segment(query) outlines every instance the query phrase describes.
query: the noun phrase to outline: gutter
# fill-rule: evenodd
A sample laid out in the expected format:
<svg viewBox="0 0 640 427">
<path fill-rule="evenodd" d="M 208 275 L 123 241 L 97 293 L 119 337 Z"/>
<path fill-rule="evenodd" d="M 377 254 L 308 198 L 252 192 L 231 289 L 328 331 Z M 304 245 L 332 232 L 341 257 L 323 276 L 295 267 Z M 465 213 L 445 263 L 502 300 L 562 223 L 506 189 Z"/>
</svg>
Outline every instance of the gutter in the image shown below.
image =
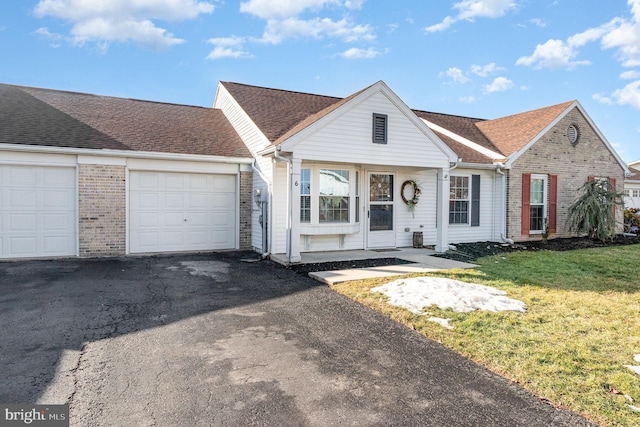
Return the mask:
<svg viewBox="0 0 640 427">
<path fill-rule="evenodd" d="M 106 157 L 121 157 L 143 159 L 174 160 L 196 161 L 224 163 L 245 164 L 249 165 L 253 163 L 254 159 L 250 157 L 230 157 L 220 156 L 200 155 L 177 153 L 164 153 L 152 152 L 104 149 L 94 149 L 63 147 L 42 146 L 15 144 L 3 144 L 0 144 L 0 151 L 11 151 L 32 153 L 79 155 Z"/>
<path fill-rule="evenodd" d="M 501 217 L 502 224 L 501 237 L 502 241 L 512 245 L 515 243 L 512 239 L 507 238 L 506 219 L 507 197 L 507 188 L 506 175 L 502 168 L 505 167 L 497 162 L 494 166 L 497 173 L 501 175 L 502 187 L 503 192 L 502 197 L 503 203 L 503 207 L 501 210 L 502 219 Z"/>
<path fill-rule="evenodd" d="M 266 239 L 262 239 L 267 242 L 266 247 L 262 247 L 263 251 L 261 255 L 262 259 L 268 258 L 271 254 L 269 248 L 271 241 L 269 238 L 268 230 L 271 228 L 267 226 L 271 220 L 273 211 L 272 194 L 272 183 L 257 166 L 257 161 L 252 162 L 252 170 L 258 174 L 267 184 L 268 188 L 268 214 L 269 216 L 266 220 L 263 218 L 262 232 L 266 234 Z"/>
</svg>

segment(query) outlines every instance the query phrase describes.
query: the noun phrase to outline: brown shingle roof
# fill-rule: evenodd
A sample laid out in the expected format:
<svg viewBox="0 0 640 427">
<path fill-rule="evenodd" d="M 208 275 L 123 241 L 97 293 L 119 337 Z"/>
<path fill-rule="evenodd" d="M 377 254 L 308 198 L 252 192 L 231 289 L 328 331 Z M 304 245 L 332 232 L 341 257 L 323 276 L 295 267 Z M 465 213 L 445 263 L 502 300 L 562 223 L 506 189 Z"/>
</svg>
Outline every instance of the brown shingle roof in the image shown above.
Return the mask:
<svg viewBox="0 0 640 427">
<path fill-rule="evenodd" d="M 343 100 L 340 98 L 274 89 L 229 82 L 220 82 L 263 133 L 270 142 L 274 143 L 287 134 L 303 122 L 311 124 L 310 117 Z"/>
<path fill-rule="evenodd" d="M 508 156 L 523 148 L 574 102 L 574 101 L 564 103 L 492 120 L 482 121 L 475 124 L 493 143 L 501 152 Z"/>
<path fill-rule="evenodd" d="M 131 149 L 119 141 L 75 119 L 32 96 L 20 88 L 15 86 L 0 84 L 0 143 L 62 147 L 97 149 L 103 148 L 125 150 Z"/>
<path fill-rule="evenodd" d="M 9 93 L 11 98 L 17 101 L 6 105 L 3 97 L 0 107 L 1 111 L 13 109 L 10 128 L 4 132 L 2 142 L 22 143 L 27 135 L 17 138 L 20 132 L 18 128 L 28 124 L 35 124 L 37 129 L 29 135 L 28 144 L 100 149 L 104 148 L 153 152 L 189 154 L 231 157 L 251 157 L 250 153 L 221 111 L 216 109 L 110 97 L 35 88 L 1 85 L 3 93 Z M 74 135 L 71 139 L 67 133 L 74 129 Z"/>
<path fill-rule="evenodd" d="M 631 175 L 628 176 L 627 179 L 632 180 L 640 180 L 640 170 L 637 169 L 632 167 L 628 166 L 629 172 L 630 170 Z"/>
</svg>

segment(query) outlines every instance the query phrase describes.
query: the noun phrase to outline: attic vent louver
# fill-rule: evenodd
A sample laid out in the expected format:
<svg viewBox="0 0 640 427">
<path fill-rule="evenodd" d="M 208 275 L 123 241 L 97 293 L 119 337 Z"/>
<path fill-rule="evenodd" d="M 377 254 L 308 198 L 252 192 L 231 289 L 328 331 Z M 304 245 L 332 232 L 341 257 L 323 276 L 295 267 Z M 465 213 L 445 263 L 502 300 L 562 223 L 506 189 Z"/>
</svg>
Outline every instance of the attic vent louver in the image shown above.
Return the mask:
<svg viewBox="0 0 640 427">
<path fill-rule="evenodd" d="M 372 138 L 374 143 L 385 144 L 387 143 L 387 127 L 388 125 L 387 120 L 387 115 L 373 113 L 373 133 Z"/>
<path fill-rule="evenodd" d="M 580 135 L 578 126 L 574 124 L 571 124 L 567 129 L 567 137 L 570 143 L 575 145 L 578 141 Z"/>
</svg>

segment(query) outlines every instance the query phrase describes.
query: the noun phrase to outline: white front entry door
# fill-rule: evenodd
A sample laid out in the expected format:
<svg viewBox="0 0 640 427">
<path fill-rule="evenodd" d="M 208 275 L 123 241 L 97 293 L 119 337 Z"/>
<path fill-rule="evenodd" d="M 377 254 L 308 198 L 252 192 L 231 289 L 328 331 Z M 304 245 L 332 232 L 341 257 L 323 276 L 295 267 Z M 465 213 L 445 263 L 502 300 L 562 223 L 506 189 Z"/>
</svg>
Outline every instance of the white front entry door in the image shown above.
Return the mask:
<svg viewBox="0 0 640 427">
<path fill-rule="evenodd" d="M 76 189 L 76 169 L 71 167 L 28 166 L 14 165 L 0 165 L 0 258 L 67 256 L 76 255 L 77 240 Z"/>
<path fill-rule="evenodd" d="M 130 243 L 129 252 L 134 253 L 226 249 L 234 249 L 236 245 L 237 226 L 236 221 L 236 176 L 190 173 L 131 171 L 129 193 L 129 231 Z"/>
<path fill-rule="evenodd" d="M 389 173 L 369 173 L 368 177 L 369 182 L 367 218 L 367 247 L 371 249 L 396 247 L 396 240 L 394 210 L 394 175 Z"/>
</svg>

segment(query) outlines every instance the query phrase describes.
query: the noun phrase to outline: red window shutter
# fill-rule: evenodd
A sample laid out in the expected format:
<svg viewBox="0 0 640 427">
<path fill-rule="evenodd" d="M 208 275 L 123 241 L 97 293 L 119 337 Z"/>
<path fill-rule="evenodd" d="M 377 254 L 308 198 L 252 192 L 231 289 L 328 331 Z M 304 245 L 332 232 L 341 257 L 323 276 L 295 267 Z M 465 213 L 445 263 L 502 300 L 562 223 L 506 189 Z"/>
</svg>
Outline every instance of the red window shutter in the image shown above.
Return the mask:
<svg viewBox="0 0 640 427">
<path fill-rule="evenodd" d="M 558 175 L 549 175 L 549 213 L 548 211 L 549 231 L 551 233 L 556 233 L 557 223 L 557 189 Z"/>
<path fill-rule="evenodd" d="M 522 202 L 521 225 L 521 234 L 529 236 L 530 231 L 530 196 L 531 174 L 522 174 Z"/>
<path fill-rule="evenodd" d="M 594 176 L 590 175 L 589 177 L 588 175 L 588 181 L 592 181 L 594 180 Z"/>
</svg>

